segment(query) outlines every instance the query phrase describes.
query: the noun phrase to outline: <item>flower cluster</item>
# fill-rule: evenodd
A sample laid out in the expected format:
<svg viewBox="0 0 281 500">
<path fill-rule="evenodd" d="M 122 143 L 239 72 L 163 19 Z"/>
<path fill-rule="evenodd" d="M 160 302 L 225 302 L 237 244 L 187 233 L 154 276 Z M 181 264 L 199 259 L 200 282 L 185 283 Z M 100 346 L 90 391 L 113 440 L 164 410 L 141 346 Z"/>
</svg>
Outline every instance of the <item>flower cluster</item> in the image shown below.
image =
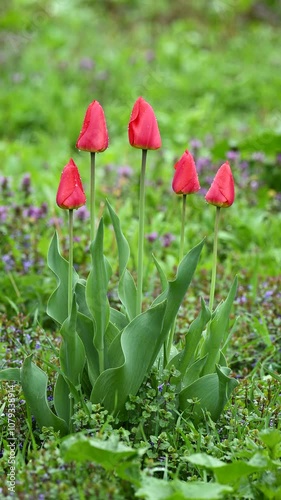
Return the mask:
<svg viewBox="0 0 281 500">
<path fill-rule="evenodd" d="M 153 109 L 150 104 L 139 96 L 133 107 L 129 122 L 128 131 L 129 142 L 133 147 L 144 150 L 155 150 L 160 148 L 162 143 L 157 121 Z M 99 102 L 94 100 L 87 109 L 81 131 L 75 146 L 80 150 L 92 153 L 104 152 L 107 148 L 109 143 L 108 133 L 104 111 Z M 69 162 L 64 168 L 57 195 L 57 203 L 60 208 L 67 209 L 76 209 L 87 203 L 77 166 L 71 158 Z M 183 195 L 191 194 L 201 190 L 194 159 L 190 151 L 186 150 L 174 166 L 175 171 L 172 183 L 172 188 L 176 194 Z M 205 197 L 207 202 L 218 207 L 229 207 L 233 204 L 235 196 L 233 174 L 227 160 L 219 169 Z"/>
</svg>

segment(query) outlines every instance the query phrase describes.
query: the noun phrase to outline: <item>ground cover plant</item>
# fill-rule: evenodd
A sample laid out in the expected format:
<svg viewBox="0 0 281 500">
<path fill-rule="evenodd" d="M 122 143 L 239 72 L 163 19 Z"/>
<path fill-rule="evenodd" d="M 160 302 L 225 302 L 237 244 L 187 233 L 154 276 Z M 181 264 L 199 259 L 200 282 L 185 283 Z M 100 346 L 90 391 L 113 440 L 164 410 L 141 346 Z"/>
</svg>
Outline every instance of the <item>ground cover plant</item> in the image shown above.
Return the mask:
<svg viewBox="0 0 281 500">
<path fill-rule="evenodd" d="M 137 2 L 73 3 L 67 13 L 62 3 L 14 2 L 1 6 L 1 35 L 6 49 L 1 53 L 3 116 L 1 127 L 1 152 L 3 164 L 1 172 L 1 369 L 19 373 L 27 359 L 48 375 L 45 412 L 39 415 L 34 404 L 38 395 L 38 375 L 28 374 L 30 391 L 12 378 L 1 382 L 1 433 L 2 497 L 13 497 L 9 484 L 15 472 L 17 498 L 280 498 L 280 234 L 280 118 L 276 110 L 278 95 L 276 28 L 279 5 L 271 4 L 210 2 L 204 12 L 197 1 L 187 9 L 176 1 L 173 8 L 166 2 L 143 6 Z M 235 181 L 235 202 L 228 208 L 220 209 L 217 276 L 214 306 L 227 303 L 227 295 L 237 274 L 238 285 L 229 321 L 224 352 L 232 380 L 240 382 L 227 396 L 217 416 L 199 403 L 194 392 L 187 397 L 189 408 L 180 407 L 180 363 L 163 363 L 162 354 L 144 374 L 135 391 L 127 391 L 123 413 L 112 407 L 115 380 L 101 392 L 103 397 L 91 397 L 90 385 L 95 383 L 93 372 L 83 397 L 69 396 L 63 384 L 54 392 L 58 372 L 71 377 L 62 346 L 62 332 L 56 314 L 70 315 L 67 286 L 56 313 L 49 299 L 57 283 L 46 262 L 52 265 L 51 247 L 58 261 L 57 242 L 62 256 L 69 261 L 68 212 L 57 208 L 54 201 L 61 171 L 70 156 L 78 164 L 88 201 L 73 213 L 73 260 L 81 288 L 93 278 L 93 261 L 107 255 L 113 274 L 104 295 L 111 310 L 119 310 L 122 269 L 128 268 L 137 285 L 140 281 L 137 263 L 142 260 L 142 308 L 145 314 L 153 303 L 160 308 L 166 306 L 158 299 L 166 277 L 171 283 L 177 273 L 181 241 L 186 253 L 206 237 L 188 292 L 184 293 L 177 317 L 171 359 L 179 361 L 181 352 L 185 352 L 187 332 L 209 304 L 213 256 L 213 231 L 216 208 L 206 204 L 205 196 L 221 164 L 229 162 Z M 154 106 L 161 135 L 163 147 L 147 153 L 145 217 L 143 223 L 143 256 L 139 255 L 139 212 L 140 151 L 128 145 L 127 129 L 133 104 L 140 94 Z M 104 106 L 110 140 L 109 148 L 96 156 L 95 243 L 90 248 L 92 212 L 88 155 L 75 147 L 84 112 L 91 99 L 98 99 Z M 202 189 L 188 198 L 182 220 L 184 187 L 176 180 L 174 166 L 187 148 L 193 156 Z M 43 421 L 47 413 L 66 415 L 67 428 L 64 439 L 62 429 Z M 132 52 L 131 38 L 139 48 L 138 54 Z M 123 235 L 128 239 L 131 252 L 128 256 Z M 49 247 L 55 230 L 58 237 Z M 38 60 L 49 62 L 39 68 Z M 134 315 L 129 305 L 127 316 Z"/>
</svg>

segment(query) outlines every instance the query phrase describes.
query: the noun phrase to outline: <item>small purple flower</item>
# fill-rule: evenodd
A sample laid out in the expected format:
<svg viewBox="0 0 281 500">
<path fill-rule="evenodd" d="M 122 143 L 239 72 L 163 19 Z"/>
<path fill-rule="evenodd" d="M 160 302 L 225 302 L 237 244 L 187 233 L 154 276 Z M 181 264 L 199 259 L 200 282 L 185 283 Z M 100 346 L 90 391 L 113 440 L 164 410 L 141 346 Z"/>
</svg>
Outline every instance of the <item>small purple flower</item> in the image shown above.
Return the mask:
<svg viewBox="0 0 281 500">
<path fill-rule="evenodd" d="M 269 298 L 273 295 L 273 291 L 271 290 L 267 290 L 269 291 L 266 291 L 264 295 L 264 299 L 268 299 Z"/>
<path fill-rule="evenodd" d="M 83 57 L 80 61 L 79 66 L 80 69 L 84 70 L 88 70 L 88 71 L 93 69 L 95 65 L 95 63 L 91 58 L 87 57 Z"/>
<path fill-rule="evenodd" d="M 264 153 L 260 152 L 257 152 L 253 153 L 251 157 L 253 161 L 254 161 L 258 162 L 263 163 L 263 162 L 265 158 L 265 157 Z"/>
<path fill-rule="evenodd" d="M 24 273 L 27 273 L 29 270 L 31 266 L 32 268 L 32 262 L 28 260 L 23 260 L 22 262 Z"/>
<path fill-rule="evenodd" d="M 208 168 L 209 168 L 210 164 L 210 158 L 206 157 L 199 157 L 196 162 L 196 165 L 198 173 L 199 173 Z"/>
<path fill-rule="evenodd" d="M 23 176 L 21 184 L 21 187 L 26 196 L 29 196 L 31 193 L 31 177 L 29 173 L 28 173 Z"/>
<path fill-rule="evenodd" d="M 132 176 L 133 172 L 132 168 L 130 166 L 124 165 L 126 166 L 120 166 L 117 170 L 117 172 L 120 177 L 124 177 L 129 178 Z"/>
<path fill-rule="evenodd" d="M 78 219 L 78 220 L 82 221 L 82 222 L 88 219 L 90 215 L 90 213 L 86 207 L 85 205 L 76 210 L 76 215 Z"/>
<path fill-rule="evenodd" d="M 226 157 L 227 155 L 227 159 L 231 161 L 235 161 L 239 158 L 240 154 L 239 151 L 235 150 L 230 150 L 229 152 L 228 150 Z"/>
<path fill-rule="evenodd" d="M 0 220 L 1 222 L 5 222 L 7 219 L 8 211 L 8 207 L 6 206 L 0 206 Z"/>
<path fill-rule="evenodd" d="M 2 257 L 2 260 L 4 264 L 5 270 L 8 272 L 12 270 L 14 268 L 15 262 L 12 256 L 8 254 L 4 254 Z"/>
<path fill-rule="evenodd" d="M 280 166 L 281 162 L 281 153 L 278 153 L 276 156 L 276 161 Z"/>
<path fill-rule="evenodd" d="M 202 142 L 198 139 L 195 138 L 190 141 L 190 146 L 193 150 L 197 150 L 201 148 L 202 146 Z"/>
<path fill-rule="evenodd" d="M 160 384 L 158 387 L 158 391 L 161 392 L 162 392 L 164 385 L 164 383 Z"/>
<path fill-rule="evenodd" d="M 170 246 L 172 242 L 173 241 L 175 240 L 175 236 L 171 233 L 165 233 L 162 238 L 162 243 L 165 248 Z"/>
<path fill-rule="evenodd" d="M 151 243 L 153 243 L 158 237 L 159 236 L 157 232 L 155 231 L 150 233 L 149 233 L 145 235 L 145 238 Z"/>
</svg>

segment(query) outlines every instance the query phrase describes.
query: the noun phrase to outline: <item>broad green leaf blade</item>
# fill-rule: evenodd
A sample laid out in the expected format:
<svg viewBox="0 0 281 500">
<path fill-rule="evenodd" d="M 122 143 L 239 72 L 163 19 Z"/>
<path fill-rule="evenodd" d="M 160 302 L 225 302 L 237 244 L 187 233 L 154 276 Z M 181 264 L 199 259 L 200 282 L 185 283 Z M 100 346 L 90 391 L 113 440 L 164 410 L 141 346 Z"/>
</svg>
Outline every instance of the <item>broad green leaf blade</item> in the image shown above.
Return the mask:
<svg viewBox="0 0 281 500">
<path fill-rule="evenodd" d="M 152 253 L 152 257 L 153 259 L 159 275 L 162 288 L 163 293 L 168 287 L 168 280 L 160 264 L 157 260 L 155 256 Z"/>
<path fill-rule="evenodd" d="M 91 246 L 92 268 L 87 280 L 86 287 L 86 298 L 88 307 L 91 314 L 95 321 L 95 328 L 94 345 L 98 351 L 103 352 L 104 348 L 104 337 L 107 326 L 108 325 L 110 312 L 108 298 L 107 296 L 108 284 L 110 277 L 110 269 L 103 254 L 103 219 L 101 219 L 95 239 Z"/>
<path fill-rule="evenodd" d="M 182 390 L 179 395 L 179 406 L 182 411 L 189 408 L 193 407 L 193 415 L 196 422 L 201 420 L 205 411 L 209 412 L 213 421 L 217 421 L 221 414 L 233 390 L 238 384 L 237 380 L 230 377 L 226 374 L 230 371 L 228 369 L 216 367 L 216 373 L 208 374 L 200 378 Z M 198 401 L 194 404 L 189 401 L 193 399 Z"/>
<path fill-rule="evenodd" d="M 121 312 L 120 311 L 113 308 L 110 308 L 110 319 L 111 323 L 115 325 L 119 330 L 120 331 L 124 329 L 127 325 L 128 324 L 128 320 L 126 316 Z"/>
<path fill-rule="evenodd" d="M 135 283 L 133 278 L 129 271 L 126 269 L 120 278 L 118 290 L 119 297 L 124 307 L 128 317 L 131 322 L 135 318 L 136 314 L 136 297 L 137 291 Z"/>
<path fill-rule="evenodd" d="M 186 482 L 178 480 L 166 481 L 165 480 L 146 476 L 143 472 L 142 477 L 142 486 L 136 491 L 136 497 L 148 500 L 217 500 L 225 498 L 225 495 L 230 493 L 233 491 L 232 487 L 216 483 L 206 482 Z"/>
<path fill-rule="evenodd" d="M 84 436 L 82 433 L 66 438 L 61 445 L 61 450 L 64 460 L 67 461 L 83 462 L 90 461 L 98 464 L 109 470 L 114 470 L 119 463 L 123 461 L 129 461 L 139 456 L 138 450 L 136 450 L 121 443 L 114 439 L 104 441 L 97 438 L 91 438 Z"/>
<path fill-rule="evenodd" d="M 187 254 L 180 263 L 176 277 L 173 281 L 168 281 L 168 288 L 156 298 L 152 305 L 153 306 L 166 299 L 167 301 L 167 305 L 164 319 L 162 336 L 163 336 L 165 340 L 173 324 L 185 294 L 189 286 L 197 265 L 204 244 L 204 240 L 191 250 Z M 158 351 L 154 353 L 152 358 L 155 359 L 158 353 Z"/>
<path fill-rule="evenodd" d="M 174 365 L 176 369 L 180 371 L 183 377 L 189 365 L 190 366 L 196 358 L 196 353 L 198 344 L 209 320 L 211 316 L 210 310 L 207 308 L 203 299 L 201 299 L 201 310 L 199 315 L 191 324 L 187 333 L 185 337 L 185 347 L 176 357 L 171 359 L 168 366 L 170 365 Z"/>
<path fill-rule="evenodd" d="M 107 200 L 107 205 L 114 230 L 117 243 L 118 250 L 119 266 L 119 277 L 120 275 L 118 290 L 119 297 L 124 307 L 125 307 L 126 313 L 130 321 L 136 316 L 136 286 L 133 278 L 130 273 L 126 268 L 130 255 L 130 248 L 128 243 L 122 231 L 119 218 L 108 201 Z"/>
<path fill-rule="evenodd" d="M 65 381 L 63 375 L 59 374 L 55 384 L 54 391 L 54 406 L 57 414 L 60 418 L 66 422 L 70 422 L 71 413 L 71 409 L 70 392 L 68 384 Z"/>
<path fill-rule="evenodd" d="M 69 265 L 66 259 L 63 258 L 60 253 L 57 232 L 55 232 L 50 245 L 48 253 L 48 266 L 55 275 L 57 282 L 57 287 L 50 297 L 47 306 L 47 314 L 61 325 L 68 316 L 68 269 Z M 73 289 L 78 281 L 78 276 L 74 268 L 73 270 Z"/>
<path fill-rule="evenodd" d="M 0 371 L 0 380 L 5 381 L 13 381 L 20 382 L 21 380 L 21 369 L 19 368 L 8 368 Z"/>
<path fill-rule="evenodd" d="M 119 218 L 108 201 L 109 200 L 105 200 L 107 205 L 114 230 L 117 243 L 118 250 L 119 264 L 119 276 L 121 277 L 127 266 L 128 261 L 130 256 L 130 248 L 128 242 L 125 237 L 122 231 Z"/>
<path fill-rule="evenodd" d="M 228 333 L 229 317 L 234 299 L 236 294 L 237 286 L 237 278 L 236 276 L 232 285 L 226 300 L 219 305 L 215 311 L 210 323 L 208 333 L 205 341 L 202 347 L 201 353 L 202 355 L 209 354 L 204 368 L 204 374 L 214 373 L 216 363 L 218 363 L 221 349 L 227 337 Z"/>
<path fill-rule="evenodd" d="M 65 377 L 77 388 L 81 382 L 82 374 L 85 362 L 85 352 L 82 340 L 80 338 L 76 330 L 77 314 L 76 300 L 73 300 L 71 315 L 64 322 L 60 331 L 63 340 L 62 341 L 60 349 L 60 363 L 62 371 Z"/>
<path fill-rule="evenodd" d="M 61 436 L 68 434 L 68 428 L 66 422 L 54 414 L 48 405 L 46 393 L 48 381 L 47 375 L 38 367 L 32 362 L 32 355 L 29 355 L 24 362 L 21 371 L 21 383 L 26 401 L 39 426 L 53 427 L 56 432 L 60 431 Z"/>
<path fill-rule="evenodd" d="M 77 331 L 83 343 L 87 362 L 88 376 L 90 381 L 93 386 L 99 374 L 99 366 L 98 353 L 94 345 L 94 339 L 95 327 L 93 319 L 78 312 L 77 319 Z"/>
<path fill-rule="evenodd" d="M 191 365 L 189 367 L 185 373 L 183 378 L 182 385 L 183 388 L 186 387 L 194 382 L 201 376 L 203 368 L 205 364 L 207 356 L 204 357 L 197 360 Z"/>
<path fill-rule="evenodd" d="M 76 285 L 75 290 L 76 299 L 78 310 L 78 312 L 82 314 L 91 318 L 91 314 L 88 308 L 87 302 L 86 299 L 86 281 L 79 280 Z"/>
<path fill-rule="evenodd" d="M 125 328 L 120 336 L 114 340 L 110 348 L 111 354 L 114 356 L 115 351 L 118 358 L 118 362 L 122 360 L 122 365 L 118 367 L 105 370 L 99 377 L 94 386 L 91 397 L 91 402 L 104 404 L 105 408 L 111 412 L 117 412 L 123 409 L 129 394 L 136 394 L 149 368 L 154 363 L 154 352 L 158 352 L 163 343 L 162 328 L 163 319 L 167 302 L 163 302 L 139 315 Z"/>
</svg>

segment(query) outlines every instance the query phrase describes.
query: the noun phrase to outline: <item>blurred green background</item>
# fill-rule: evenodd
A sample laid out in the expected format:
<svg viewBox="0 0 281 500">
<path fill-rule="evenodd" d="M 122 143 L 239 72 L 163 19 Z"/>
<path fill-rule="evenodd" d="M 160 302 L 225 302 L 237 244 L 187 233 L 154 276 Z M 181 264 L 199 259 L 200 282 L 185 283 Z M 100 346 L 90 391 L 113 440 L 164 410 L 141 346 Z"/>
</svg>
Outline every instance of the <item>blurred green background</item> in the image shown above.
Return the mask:
<svg viewBox="0 0 281 500">
<path fill-rule="evenodd" d="M 207 168 L 199 171 L 201 185 L 206 188 L 220 165 L 233 151 L 239 154 L 239 161 L 231 160 L 237 188 L 236 201 L 232 208 L 224 212 L 221 235 L 221 254 L 226 272 L 238 272 L 242 267 L 255 273 L 276 274 L 281 265 L 280 228 L 281 182 L 280 41 L 281 5 L 279 1 L 229 0 L 118 0 L 2 0 L 0 8 L 0 153 L 1 161 L 0 176 L 9 178 L 13 195 L 8 201 L 13 204 L 22 202 L 21 182 L 24 174 L 30 174 L 32 187 L 29 203 L 38 204 L 47 201 L 49 216 L 62 213 L 55 205 L 55 196 L 62 168 L 72 156 L 79 168 L 87 193 L 89 188 L 89 157 L 75 148 L 87 105 L 96 98 L 104 108 L 110 137 L 110 148 L 98 156 L 97 165 L 99 216 L 103 210 L 105 196 L 109 198 L 122 220 L 124 229 L 132 245 L 133 262 L 136 248 L 137 201 L 140 154 L 128 145 L 127 128 L 132 106 L 141 94 L 153 107 L 158 120 L 163 144 L 162 149 L 149 154 L 146 221 L 146 232 L 158 232 L 160 238 L 170 233 L 175 238 L 167 248 L 158 240 L 148 247 L 164 260 L 170 270 L 177 261 L 180 220 L 180 199 L 171 192 L 173 165 L 187 147 L 191 149 L 200 161 L 207 158 Z M 186 250 L 207 234 L 206 266 L 211 252 L 214 211 L 206 205 L 202 195 L 189 198 Z M 31 229 L 40 233 L 41 239 L 35 243 L 45 258 L 51 233 L 38 228 L 38 223 L 30 219 Z M 5 241 L 5 253 L 21 252 L 21 243 L 10 251 L 14 236 L 11 228 L 2 228 L 2 235 L 12 235 L 12 239 Z M 84 249 L 82 244 L 75 249 L 78 263 L 83 262 Z M 243 162 L 247 164 L 247 178 L 243 180 Z M 130 169 L 127 177 L 119 172 L 125 167 Z M 106 244 L 111 247 L 111 235 Z"/>
</svg>

